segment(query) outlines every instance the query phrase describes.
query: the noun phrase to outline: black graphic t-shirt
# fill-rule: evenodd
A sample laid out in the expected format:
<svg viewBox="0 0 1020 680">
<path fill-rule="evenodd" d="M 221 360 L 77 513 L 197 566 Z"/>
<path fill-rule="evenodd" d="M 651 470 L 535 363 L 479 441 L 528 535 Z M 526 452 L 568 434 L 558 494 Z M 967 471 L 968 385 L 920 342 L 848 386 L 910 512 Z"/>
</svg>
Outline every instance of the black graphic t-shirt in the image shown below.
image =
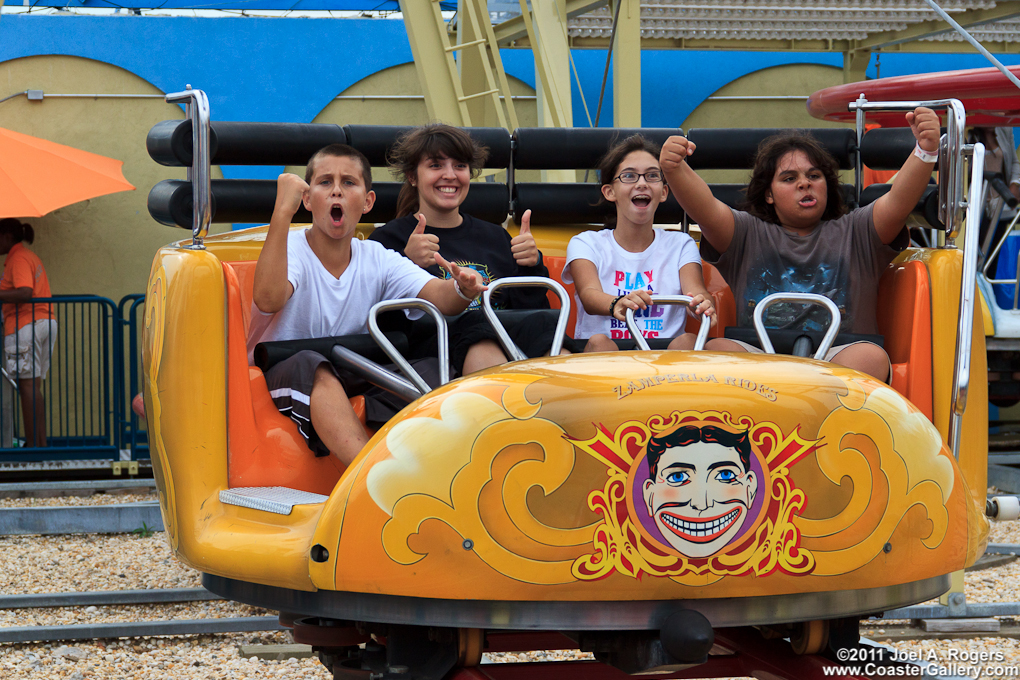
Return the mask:
<svg viewBox="0 0 1020 680">
<path fill-rule="evenodd" d="M 858 209 L 839 218 L 823 222 L 809 234 L 802 236 L 789 233 L 779 225 L 763 221 L 747 213 L 734 210 L 734 234 L 729 248 L 720 256 L 703 237 L 701 244 L 702 256 L 717 267 L 730 286 L 736 302 L 738 326 L 752 327 L 754 308 L 763 297 L 778 292 L 799 292 L 820 294 L 829 297 L 839 307 L 842 317 L 840 332 L 878 334 L 876 315 L 878 283 L 887 266 L 908 243 L 905 228 L 890 245 L 883 244 L 874 227 L 873 204 Z M 823 331 L 829 327 L 829 313 L 821 306 L 798 303 L 777 303 L 765 312 L 765 326 L 772 328 L 787 328 Z"/>
<path fill-rule="evenodd" d="M 540 253 L 538 263 L 530 267 L 518 267 L 511 250 L 511 236 L 503 227 L 463 214 L 463 224 L 450 228 L 434 228 L 426 225 L 424 233 L 436 235 L 439 239 L 439 252 L 442 257 L 463 267 L 472 268 L 480 274 L 485 284 L 501 278 L 513 276 L 537 276 L 548 277 L 549 273 Z M 549 309 L 547 289 L 535 287 L 506 288 L 497 292 L 493 297 L 493 306 L 497 309 Z M 412 214 L 393 220 L 374 230 L 369 238 L 403 255 L 408 240 L 418 223 L 417 217 Z M 439 278 L 449 278 L 449 273 L 434 264 L 426 270 Z M 470 309 L 478 308 L 481 298 L 471 304 Z"/>
</svg>

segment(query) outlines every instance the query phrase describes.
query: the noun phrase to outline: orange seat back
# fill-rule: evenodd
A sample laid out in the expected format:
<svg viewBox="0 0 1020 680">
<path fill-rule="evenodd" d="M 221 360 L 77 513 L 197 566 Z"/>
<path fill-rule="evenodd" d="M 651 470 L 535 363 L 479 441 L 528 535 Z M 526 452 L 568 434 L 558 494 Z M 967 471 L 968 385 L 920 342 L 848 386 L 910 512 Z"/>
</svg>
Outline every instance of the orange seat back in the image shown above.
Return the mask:
<svg viewBox="0 0 1020 680">
<path fill-rule="evenodd" d="M 933 414 L 931 300 L 931 288 L 927 267 L 920 261 L 908 261 L 891 265 L 880 280 L 877 311 L 879 330 L 885 339 L 885 348 L 892 364 L 891 385 L 932 420 Z"/>
<path fill-rule="evenodd" d="M 223 263 L 227 299 L 228 431 L 228 482 L 230 487 L 280 486 L 329 495 L 345 468 L 334 456 L 316 457 L 308 448 L 293 421 L 279 412 L 272 401 L 262 371 L 248 365 L 246 348 L 247 332 L 250 317 L 255 261 Z M 355 397 L 360 404 L 361 418 L 364 412 L 364 398 Z"/>
<path fill-rule="evenodd" d="M 572 336 L 575 331 L 577 314 L 574 284 L 565 284 L 562 279 L 562 274 L 566 259 L 564 256 L 544 256 L 543 261 L 548 269 L 550 277 L 562 285 L 566 290 L 571 303 L 571 308 L 567 324 L 567 333 Z M 561 305 L 558 297 L 551 289 L 548 294 L 551 309 L 560 309 Z"/>
</svg>

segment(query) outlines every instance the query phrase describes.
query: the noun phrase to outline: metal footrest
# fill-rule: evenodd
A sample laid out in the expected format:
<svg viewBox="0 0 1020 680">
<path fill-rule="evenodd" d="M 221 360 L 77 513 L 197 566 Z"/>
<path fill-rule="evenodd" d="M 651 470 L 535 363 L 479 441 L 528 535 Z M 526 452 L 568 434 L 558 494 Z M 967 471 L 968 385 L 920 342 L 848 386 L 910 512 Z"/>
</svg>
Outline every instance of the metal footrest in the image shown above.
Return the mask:
<svg viewBox="0 0 1020 680">
<path fill-rule="evenodd" d="M 304 504 L 313 504 L 325 502 L 329 496 L 283 487 L 243 487 L 220 491 L 219 499 L 222 503 L 285 515 L 289 515 L 295 505 Z"/>
</svg>

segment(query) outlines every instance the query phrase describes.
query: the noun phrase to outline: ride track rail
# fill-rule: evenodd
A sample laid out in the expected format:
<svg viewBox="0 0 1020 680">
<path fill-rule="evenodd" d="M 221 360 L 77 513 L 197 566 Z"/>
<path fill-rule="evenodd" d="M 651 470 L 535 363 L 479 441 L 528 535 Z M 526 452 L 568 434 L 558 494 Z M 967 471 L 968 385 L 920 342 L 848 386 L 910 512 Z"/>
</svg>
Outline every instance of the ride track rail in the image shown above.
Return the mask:
<svg viewBox="0 0 1020 680">
<path fill-rule="evenodd" d="M 276 616 L 246 617 L 118 622 L 49 626 L 0 627 L 0 643 L 43 642 L 168 635 L 185 635 L 284 630 Z M 172 589 L 51 593 L 16 595 L 0 595 L 0 609 L 13 609 L 158 604 L 223 600 L 203 587 Z"/>
</svg>

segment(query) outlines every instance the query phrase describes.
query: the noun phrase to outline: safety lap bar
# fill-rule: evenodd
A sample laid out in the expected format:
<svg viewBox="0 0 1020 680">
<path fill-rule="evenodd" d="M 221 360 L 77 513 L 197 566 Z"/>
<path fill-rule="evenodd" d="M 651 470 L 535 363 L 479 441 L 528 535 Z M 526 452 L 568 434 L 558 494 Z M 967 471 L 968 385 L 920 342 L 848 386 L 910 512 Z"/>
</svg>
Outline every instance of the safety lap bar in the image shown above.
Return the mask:
<svg viewBox="0 0 1020 680">
<path fill-rule="evenodd" d="M 491 297 L 497 289 L 508 287 L 520 287 L 537 286 L 547 288 L 553 291 L 559 299 L 561 306 L 549 355 L 556 356 L 560 353 L 570 311 L 570 298 L 565 288 L 554 280 L 545 277 L 531 276 L 524 277 L 508 277 L 499 279 L 490 283 L 482 298 L 482 309 L 486 317 L 496 332 L 500 343 L 509 357 L 511 361 L 519 361 L 527 359 L 523 352 L 514 344 L 502 323 L 497 316 L 491 305 Z"/>
<path fill-rule="evenodd" d="M 911 111 L 918 107 L 925 107 L 934 109 L 947 108 L 947 133 L 940 139 L 940 156 L 944 164 L 939 174 L 939 217 L 945 226 L 946 238 L 951 241 L 958 236 L 961 211 L 965 205 L 963 198 L 963 168 L 962 151 L 965 145 L 966 114 L 963 104 L 956 99 L 920 101 L 869 102 L 862 94 L 857 100 L 848 105 L 849 111 L 856 111 L 857 136 L 860 140 L 864 134 L 865 112 L 878 110 L 891 111 Z M 857 177 L 858 193 L 861 185 L 861 175 L 860 160 L 858 160 Z"/>
<path fill-rule="evenodd" d="M 445 317 L 434 304 L 419 298 L 404 298 L 376 303 L 370 310 L 368 322 L 370 334 L 387 355 L 414 384 L 423 396 L 432 389 L 409 363 L 396 349 L 379 327 L 377 317 L 381 312 L 409 309 L 416 309 L 427 313 L 432 316 L 436 324 L 440 383 L 445 385 L 449 380 L 449 354 L 448 331 Z"/>
<path fill-rule="evenodd" d="M 973 147 L 971 175 L 964 241 L 959 316 L 956 340 L 956 351 L 952 392 L 952 408 L 947 439 L 955 458 L 959 459 L 963 415 L 966 408 L 969 389 L 972 346 L 978 249 L 978 238 L 983 207 L 984 185 L 984 164 L 985 146 L 978 142 Z"/>
<path fill-rule="evenodd" d="M 628 307 L 625 312 L 625 318 L 628 330 L 640 350 L 647 351 L 651 348 L 638 327 L 634 318 L 634 310 Z M 692 301 L 693 297 L 685 295 L 654 295 L 650 297 L 653 304 L 668 305 L 687 305 Z M 701 324 L 694 347 L 694 351 L 703 350 L 711 325 L 711 321 L 700 314 Z"/>
<path fill-rule="evenodd" d="M 187 172 L 188 179 L 192 182 L 194 207 L 192 213 L 192 226 L 193 236 L 192 249 L 204 249 L 203 240 L 208 232 L 212 217 L 211 198 L 210 149 L 210 110 L 207 96 L 204 91 L 191 89 L 190 84 L 184 92 L 165 94 L 165 101 L 169 103 L 186 102 L 186 112 L 192 123 L 193 161 Z"/>
<path fill-rule="evenodd" d="M 764 313 L 767 308 L 779 302 L 799 302 L 812 303 L 823 306 L 828 310 L 831 316 L 829 327 L 813 357 L 817 360 L 823 360 L 833 343 L 838 333 L 841 322 L 841 314 L 837 306 L 826 296 L 809 293 L 789 293 L 781 292 L 767 296 L 759 301 L 754 310 L 753 319 L 755 330 L 765 352 L 771 354 L 775 354 L 775 350 L 771 342 L 764 324 Z"/>
<path fill-rule="evenodd" d="M 352 372 L 372 383 L 410 402 L 424 395 L 414 384 L 384 368 L 373 361 L 342 345 L 336 343 L 331 350 L 332 358 Z"/>
</svg>

